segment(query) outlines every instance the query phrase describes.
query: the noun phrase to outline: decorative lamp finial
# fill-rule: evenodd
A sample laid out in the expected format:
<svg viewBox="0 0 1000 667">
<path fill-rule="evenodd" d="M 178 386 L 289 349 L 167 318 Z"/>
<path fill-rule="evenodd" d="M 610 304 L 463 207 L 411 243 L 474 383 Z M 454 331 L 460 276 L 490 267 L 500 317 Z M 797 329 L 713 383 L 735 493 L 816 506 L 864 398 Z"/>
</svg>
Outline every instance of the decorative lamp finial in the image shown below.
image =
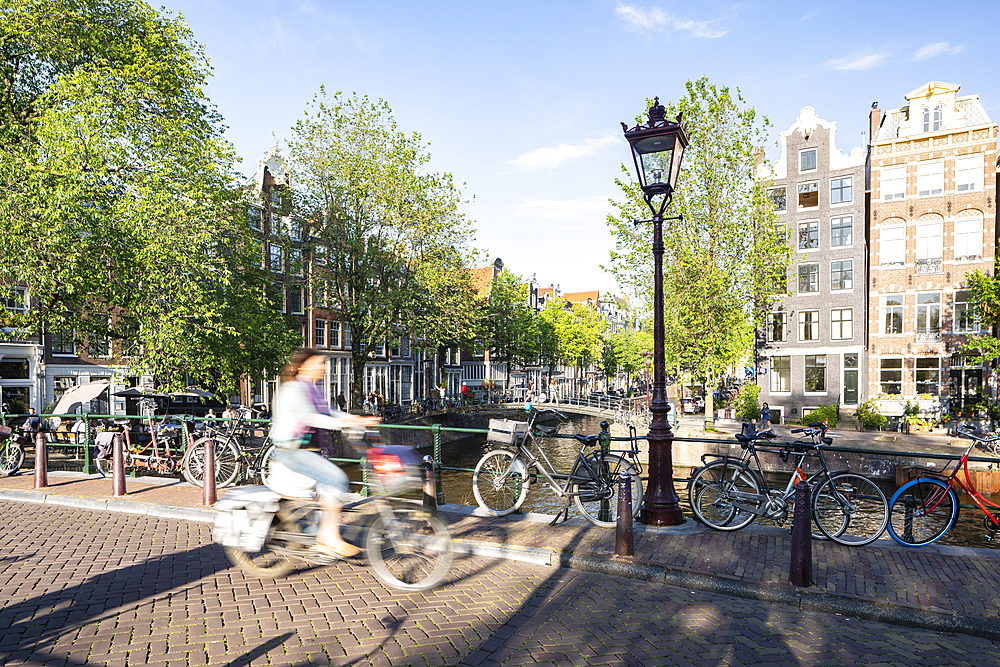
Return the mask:
<svg viewBox="0 0 1000 667">
<path fill-rule="evenodd" d="M 665 108 L 659 104 L 658 97 L 654 97 L 654 106 L 651 106 L 648 112 L 649 122 L 650 127 L 663 122 L 665 118 Z"/>
</svg>

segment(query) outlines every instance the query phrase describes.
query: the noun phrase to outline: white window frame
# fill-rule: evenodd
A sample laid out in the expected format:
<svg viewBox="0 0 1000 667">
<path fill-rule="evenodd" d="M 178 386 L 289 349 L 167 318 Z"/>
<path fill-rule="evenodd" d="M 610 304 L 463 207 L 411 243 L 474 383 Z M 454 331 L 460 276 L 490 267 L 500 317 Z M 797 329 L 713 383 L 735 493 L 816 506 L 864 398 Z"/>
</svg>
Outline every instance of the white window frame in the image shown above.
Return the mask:
<svg viewBox="0 0 1000 667">
<path fill-rule="evenodd" d="M 915 332 L 920 333 L 939 333 L 942 329 L 942 296 L 941 292 L 919 292 L 916 294 L 915 317 Z M 931 326 L 932 316 L 936 306 L 937 324 L 936 328 Z M 927 301 L 921 302 L 921 298 L 937 296 L 937 301 Z M 922 317 L 924 321 L 924 328 L 921 330 L 921 321 Z"/>
<path fill-rule="evenodd" d="M 787 186 L 776 186 L 767 190 L 768 197 L 771 202 L 775 204 L 775 211 L 780 214 L 787 212 Z M 778 208 L 777 204 L 774 199 L 774 193 L 777 193 L 780 189 L 784 194 L 784 208 Z"/>
<path fill-rule="evenodd" d="M 926 394 L 933 396 L 940 396 L 942 376 L 941 371 L 941 361 L 940 357 L 924 356 L 919 356 L 915 358 L 914 369 L 915 390 L 917 395 Z M 928 384 L 927 382 L 921 383 L 919 379 L 920 374 L 931 370 L 936 371 L 937 377 L 936 388 L 934 392 L 921 392 L 921 384 Z M 921 366 L 921 361 L 925 362 L 929 360 L 935 360 L 937 365 L 935 367 Z"/>
<path fill-rule="evenodd" d="M 269 248 L 269 256 L 268 267 L 271 272 L 282 274 L 285 272 L 284 259 L 284 250 L 281 245 L 272 243 Z M 275 259 L 277 258 L 278 269 L 275 269 Z"/>
<path fill-rule="evenodd" d="M 890 201 L 896 199 L 904 199 L 906 196 L 906 165 L 895 165 L 893 166 L 883 167 L 880 172 L 880 192 L 882 201 Z M 889 190 L 890 184 L 893 189 Z"/>
<path fill-rule="evenodd" d="M 803 263 L 798 265 L 797 276 L 798 280 L 797 289 L 797 295 L 815 295 L 820 293 L 820 286 L 819 263 Z M 801 273 L 801 269 L 804 267 L 816 267 L 815 273 L 816 279 L 815 281 L 816 289 L 811 291 L 803 291 L 801 288 L 802 284 Z"/>
<path fill-rule="evenodd" d="M 936 159 L 923 161 L 917 163 L 917 197 L 925 197 L 940 196 L 944 194 L 944 159 Z"/>
<path fill-rule="evenodd" d="M 963 316 L 965 312 L 972 310 L 974 304 L 970 290 L 956 290 L 954 294 L 953 319 L 953 332 L 961 334 L 978 334 L 980 331 L 980 325 L 978 317 L 973 317 L 971 322 L 967 328 L 962 327 Z"/>
<path fill-rule="evenodd" d="M 820 246 L 820 231 L 818 218 L 811 220 L 804 220 L 797 223 L 796 229 L 797 233 L 796 244 L 798 252 L 807 252 L 813 250 L 818 250 Z M 806 239 L 811 231 L 815 233 L 815 245 L 803 247 L 803 229 L 807 233 Z"/>
<path fill-rule="evenodd" d="M 819 207 L 819 181 L 807 181 L 809 182 L 798 183 L 796 189 L 796 204 L 797 210 L 811 210 Z M 816 204 L 813 206 L 805 206 L 800 203 L 800 197 L 803 191 L 803 188 L 807 188 L 810 186 L 814 186 L 814 188 L 810 190 L 805 190 L 805 192 L 816 192 Z"/>
<path fill-rule="evenodd" d="M 879 257 L 881 266 L 905 266 L 905 226 L 893 226 L 880 229 L 879 240 Z M 891 233 L 894 237 L 898 234 L 899 238 L 885 238 Z M 887 243 L 893 244 L 887 248 Z"/>
<path fill-rule="evenodd" d="M 853 308 L 835 308 L 831 310 L 831 339 L 836 340 L 853 340 Z"/>
<path fill-rule="evenodd" d="M 798 338 L 799 342 L 818 342 L 820 334 L 819 329 L 820 310 L 799 310 L 797 315 L 798 323 Z M 807 325 L 809 328 L 809 337 L 805 336 Z"/>
<path fill-rule="evenodd" d="M 765 326 L 766 332 L 766 338 L 767 342 L 776 342 L 781 343 L 788 342 L 787 328 L 787 313 L 782 311 L 773 311 L 768 314 L 768 319 Z M 776 321 L 780 322 L 780 329 L 782 336 L 780 340 L 774 338 L 774 330 Z"/>
<path fill-rule="evenodd" d="M 15 312 L 23 313 L 27 311 L 28 307 L 28 292 L 26 287 L 13 286 L 6 289 L 6 295 L 3 302 L 6 309 Z"/>
<path fill-rule="evenodd" d="M 829 361 L 829 356 L 825 354 L 816 354 L 812 355 L 803 355 L 803 391 L 804 395 L 826 395 L 829 387 L 828 377 Z M 824 360 L 822 366 L 817 365 L 815 368 L 823 368 L 823 388 L 818 390 L 811 390 L 807 389 L 808 375 L 808 371 L 809 367 L 805 365 L 807 360 L 810 356 L 818 359 L 822 357 Z"/>
<path fill-rule="evenodd" d="M 300 248 L 288 248 L 288 272 L 290 276 L 301 277 L 304 275 L 304 264 L 303 253 Z"/>
<path fill-rule="evenodd" d="M 328 346 L 332 348 L 339 348 L 341 345 L 341 337 L 340 333 L 341 329 L 341 323 L 332 319 L 329 323 L 328 336 Z"/>
<path fill-rule="evenodd" d="M 843 205 L 853 203 L 853 176 L 842 176 L 840 177 L 832 177 L 830 180 L 830 201 L 831 205 Z M 849 191 L 850 195 L 848 199 L 835 200 L 834 193 L 838 192 L 842 195 L 845 189 Z M 841 187 L 835 189 L 834 184 L 839 181 L 841 183 Z M 847 186 L 843 185 L 843 181 L 848 181 Z"/>
<path fill-rule="evenodd" d="M 955 160 L 955 192 L 962 192 L 981 191 L 983 188 L 983 154 L 977 152 L 977 154 L 958 156 Z"/>
<path fill-rule="evenodd" d="M 845 215 L 843 216 L 839 216 L 831 217 L 830 222 L 830 244 L 831 248 L 849 248 L 853 247 L 853 215 Z M 836 237 L 834 233 L 834 225 L 835 221 L 842 221 L 847 219 L 848 223 L 846 226 L 850 231 L 850 243 L 839 245 L 835 245 Z"/>
<path fill-rule="evenodd" d="M 327 262 L 327 250 L 326 246 L 320 245 L 316 245 L 314 248 L 314 261 L 317 266 L 326 266 Z"/>
<path fill-rule="evenodd" d="M 314 319 L 314 345 L 318 348 L 323 348 L 327 347 L 326 322 L 324 319 Z"/>
<path fill-rule="evenodd" d="M 263 230 L 263 210 L 257 206 L 249 205 L 247 208 L 248 224 L 251 229 L 258 232 Z M 256 214 L 250 212 L 252 211 Z"/>
<path fill-rule="evenodd" d="M 975 217 L 959 218 L 955 220 L 954 258 L 956 262 L 971 261 L 981 261 L 983 254 L 983 217 Z"/>
<path fill-rule="evenodd" d="M 306 291 L 303 285 L 299 284 L 291 284 L 287 286 L 289 291 L 287 299 L 290 312 L 293 314 L 300 315 L 305 313 L 306 307 Z M 299 310 L 290 310 L 294 304 L 291 303 L 291 292 L 298 289 L 299 299 Z M 304 342 L 307 338 L 307 336 L 303 336 Z"/>
<path fill-rule="evenodd" d="M 841 260 L 832 260 L 830 264 L 831 269 L 830 278 L 831 278 L 830 287 L 831 292 L 844 293 L 853 291 L 854 286 L 853 275 L 853 259 L 843 259 Z M 848 287 L 835 288 L 833 279 L 834 269 L 834 263 L 840 263 L 843 271 L 843 263 L 850 263 L 850 270 L 851 275 L 850 282 L 850 286 Z"/>
<path fill-rule="evenodd" d="M 799 154 L 799 173 L 813 173 L 817 171 L 818 167 L 818 150 L 815 148 L 808 148 L 806 149 L 800 149 Z M 808 153 L 813 153 L 813 166 L 811 167 L 803 168 L 803 159 Z"/>
<path fill-rule="evenodd" d="M 878 385 L 879 393 L 894 396 L 902 396 L 903 384 L 903 372 L 905 368 L 905 364 L 902 357 L 885 357 L 879 359 L 878 366 Z M 883 391 L 883 386 L 887 382 L 882 378 L 885 372 L 899 373 L 899 381 L 891 381 L 891 384 L 899 384 L 900 390 L 898 394 L 893 394 Z M 887 361 L 900 361 L 900 368 L 887 368 L 882 365 Z"/>
<path fill-rule="evenodd" d="M 915 257 L 917 262 L 924 260 L 940 260 L 943 256 L 943 224 L 941 220 L 932 222 L 918 223 L 916 231 L 916 248 Z"/>
<path fill-rule="evenodd" d="M 776 357 L 771 357 L 769 373 L 771 375 L 770 386 L 770 395 L 783 394 L 791 394 L 791 356 L 778 356 Z M 787 360 L 787 382 L 783 390 L 781 382 L 782 376 L 777 372 L 775 372 L 775 361 L 779 359 Z"/>
<path fill-rule="evenodd" d="M 905 329 L 905 295 L 901 293 L 897 294 L 889 294 L 880 296 L 879 327 L 880 335 L 892 336 L 899 335 L 904 335 Z M 887 316 L 890 312 L 895 313 L 898 308 L 900 332 L 887 332 Z M 891 298 L 895 300 L 898 299 L 899 304 L 889 305 L 887 301 Z"/>
</svg>

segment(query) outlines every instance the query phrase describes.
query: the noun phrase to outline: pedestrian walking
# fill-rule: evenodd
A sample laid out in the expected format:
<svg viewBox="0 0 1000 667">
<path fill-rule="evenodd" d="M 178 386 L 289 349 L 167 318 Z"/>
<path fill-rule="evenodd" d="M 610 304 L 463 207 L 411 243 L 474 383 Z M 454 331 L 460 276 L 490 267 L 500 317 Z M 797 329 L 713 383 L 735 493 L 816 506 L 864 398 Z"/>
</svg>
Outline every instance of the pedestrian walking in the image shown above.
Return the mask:
<svg viewBox="0 0 1000 667">
<path fill-rule="evenodd" d="M 770 410 L 768 405 L 765 401 L 762 406 L 758 423 L 758 431 L 771 430 L 770 414 Z"/>
<path fill-rule="evenodd" d="M 336 398 L 336 402 L 340 410 L 346 412 L 346 399 L 344 395 L 343 391 L 341 391 Z"/>
</svg>

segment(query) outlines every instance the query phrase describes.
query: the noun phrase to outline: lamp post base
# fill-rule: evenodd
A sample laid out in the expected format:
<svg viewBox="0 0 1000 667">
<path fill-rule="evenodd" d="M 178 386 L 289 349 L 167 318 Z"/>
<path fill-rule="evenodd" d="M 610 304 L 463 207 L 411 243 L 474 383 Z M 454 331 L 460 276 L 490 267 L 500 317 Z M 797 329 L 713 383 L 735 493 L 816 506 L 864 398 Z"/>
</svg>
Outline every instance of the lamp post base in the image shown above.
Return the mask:
<svg viewBox="0 0 1000 667">
<path fill-rule="evenodd" d="M 673 482 L 672 473 L 672 450 L 673 434 L 669 428 L 660 429 L 653 427 L 647 436 L 649 447 L 649 485 L 640 512 L 640 521 L 646 525 L 661 526 L 668 526 L 684 524 L 685 520 Z"/>
</svg>

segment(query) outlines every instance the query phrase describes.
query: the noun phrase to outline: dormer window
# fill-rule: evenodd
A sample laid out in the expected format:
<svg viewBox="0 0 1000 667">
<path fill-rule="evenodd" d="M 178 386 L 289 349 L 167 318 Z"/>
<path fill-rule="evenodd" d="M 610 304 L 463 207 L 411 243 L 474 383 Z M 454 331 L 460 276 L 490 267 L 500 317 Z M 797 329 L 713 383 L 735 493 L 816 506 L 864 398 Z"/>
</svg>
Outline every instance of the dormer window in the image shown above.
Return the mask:
<svg viewBox="0 0 1000 667">
<path fill-rule="evenodd" d="M 926 133 L 932 131 L 930 130 L 931 124 L 931 120 L 930 111 L 928 107 L 923 107 L 922 112 L 922 131 Z"/>
<path fill-rule="evenodd" d="M 940 104 L 934 107 L 932 122 L 933 124 L 932 131 L 937 131 L 944 128 L 944 105 Z"/>
</svg>

